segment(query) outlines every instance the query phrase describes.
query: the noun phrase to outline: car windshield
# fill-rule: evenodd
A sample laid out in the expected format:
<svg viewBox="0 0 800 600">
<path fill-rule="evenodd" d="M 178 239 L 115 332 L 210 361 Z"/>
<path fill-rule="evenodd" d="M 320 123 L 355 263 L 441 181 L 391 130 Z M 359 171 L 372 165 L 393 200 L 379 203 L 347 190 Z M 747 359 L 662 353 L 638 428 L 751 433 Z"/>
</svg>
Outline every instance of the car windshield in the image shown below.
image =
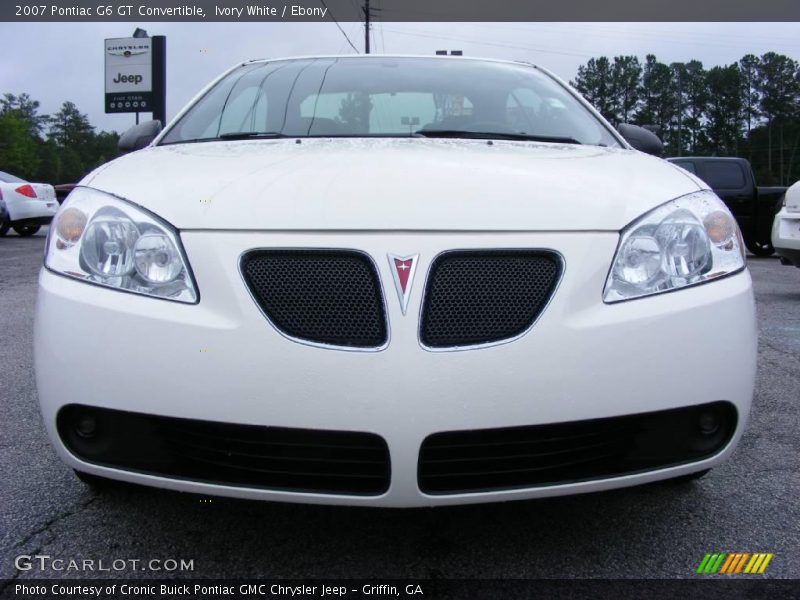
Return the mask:
<svg viewBox="0 0 800 600">
<path fill-rule="evenodd" d="M 407 136 L 517 139 L 613 146 L 620 145 L 606 126 L 566 89 L 549 76 L 530 66 L 468 59 L 374 57 L 353 58 L 318 58 L 249 63 L 232 71 L 200 98 L 164 135 L 161 144 L 265 137 L 392 137 Z"/>
<path fill-rule="evenodd" d="M 20 178 L 5 172 L 0 171 L 0 182 L 9 183 L 27 183 L 26 181 Z"/>
</svg>

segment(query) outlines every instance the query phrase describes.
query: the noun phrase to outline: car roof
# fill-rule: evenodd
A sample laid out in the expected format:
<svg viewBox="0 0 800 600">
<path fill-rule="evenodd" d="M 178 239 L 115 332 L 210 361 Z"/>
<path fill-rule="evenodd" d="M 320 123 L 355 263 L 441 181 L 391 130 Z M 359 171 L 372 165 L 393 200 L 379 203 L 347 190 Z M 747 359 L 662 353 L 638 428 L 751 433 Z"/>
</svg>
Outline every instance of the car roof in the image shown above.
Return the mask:
<svg viewBox="0 0 800 600">
<path fill-rule="evenodd" d="M 4 171 L 0 171 L 0 182 L 11 183 L 27 183 L 27 181 Z"/>
<path fill-rule="evenodd" d="M 260 58 L 247 60 L 243 64 L 292 60 L 334 59 L 347 58 L 345 59 L 365 60 L 405 58 L 436 60 L 466 61 L 485 62 L 540 68 L 536 65 L 527 61 L 467 56 L 435 55 L 405 54 L 380 54 L 373 53 L 369 54 L 344 54 L 291 56 L 270 58 Z"/>
<path fill-rule="evenodd" d="M 716 161 L 737 161 L 735 162 L 746 160 L 746 159 L 739 157 L 698 156 L 679 156 L 677 157 L 669 157 L 665 160 L 672 161 L 684 160 L 701 161 L 707 161 L 711 160 Z"/>
</svg>

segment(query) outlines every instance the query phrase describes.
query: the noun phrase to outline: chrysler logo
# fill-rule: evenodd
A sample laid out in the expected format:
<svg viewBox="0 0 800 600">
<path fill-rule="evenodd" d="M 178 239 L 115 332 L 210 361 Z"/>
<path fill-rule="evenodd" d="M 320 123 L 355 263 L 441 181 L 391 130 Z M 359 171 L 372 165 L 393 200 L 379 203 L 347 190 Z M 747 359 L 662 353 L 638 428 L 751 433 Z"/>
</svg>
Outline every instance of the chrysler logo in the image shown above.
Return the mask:
<svg viewBox="0 0 800 600">
<path fill-rule="evenodd" d="M 137 55 L 145 54 L 149 50 L 147 48 L 139 50 L 133 49 L 135 50 L 128 49 L 116 48 L 114 49 L 108 49 L 108 54 L 115 56 L 129 57 Z"/>
<path fill-rule="evenodd" d="M 419 255 L 401 257 L 396 255 L 388 254 L 388 257 L 392 272 L 393 278 L 401 306 L 402 314 L 406 314 L 410 294 Z"/>
</svg>

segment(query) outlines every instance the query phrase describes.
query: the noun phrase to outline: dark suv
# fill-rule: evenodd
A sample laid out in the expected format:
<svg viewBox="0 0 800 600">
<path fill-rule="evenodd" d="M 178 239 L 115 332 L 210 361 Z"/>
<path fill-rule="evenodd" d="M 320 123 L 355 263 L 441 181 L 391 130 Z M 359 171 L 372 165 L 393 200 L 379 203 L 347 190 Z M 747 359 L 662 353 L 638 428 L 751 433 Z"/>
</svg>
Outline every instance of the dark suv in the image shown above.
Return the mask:
<svg viewBox="0 0 800 600">
<path fill-rule="evenodd" d="M 736 219 L 742 232 L 746 246 L 755 256 L 770 256 L 774 251 L 771 242 L 771 232 L 774 216 L 780 209 L 781 200 L 786 191 L 787 187 L 757 187 L 750 163 L 747 159 L 728 157 L 673 157 L 667 159 L 701 178 L 727 205 Z"/>
</svg>

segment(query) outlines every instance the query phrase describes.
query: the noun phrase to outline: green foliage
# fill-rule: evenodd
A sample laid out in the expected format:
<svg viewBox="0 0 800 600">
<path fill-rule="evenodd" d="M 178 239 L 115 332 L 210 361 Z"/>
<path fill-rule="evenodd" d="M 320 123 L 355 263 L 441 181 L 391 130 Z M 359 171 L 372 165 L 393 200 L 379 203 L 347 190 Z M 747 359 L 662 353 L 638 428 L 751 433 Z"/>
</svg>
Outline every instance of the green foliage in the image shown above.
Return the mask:
<svg viewBox="0 0 800 600">
<path fill-rule="evenodd" d="M 91 170 L 118 155 L 117 147 L 118 134 L 105 132 L 96 133 L 85 115 L 71 102 L 65 102 L 57 113 L 51 116 L 39 114 L 39 102 L 31 99 L 28 94 L 17 95 L 6 93 L 0 99 L 0 170 L 7 171 L 28 180 L 53 184 L 77 182 Z"/>
<path fill-rule="evenodd" d="M 580 66 L 576 77 L 572 84 L 608 121 L 615 121 L 614 102 L 611 89 L 613 76 L 611 64 L 607 57 L 591 58 L 585 66 Z"/>
<path fill-rule="evenodd" d="M 38 115 L 39 102 L 32 100 L 28 94 L 24 93 L 17 96 L 6 93 L 0 100 L 0 114 L 14 114 L 24 123 L 27 130 L 31 135 L 38 137 L 43 133 L 49 119 L 48 115 Z"/>
<path fill-rule="evenodd" d="M 714 67 L 706 73 L 707 97 L 705 116 L 707 120 L 704 126 L 706 141 L 704 153 L 714 152 L 725 155 L 737 155 L 744 120 L 742 75 L 737 64 L 733 64 L 725 67 Z"/>
<path fill-rule="evenodd" d="M 664 138 L 670 130 L 677 111 L 677 104 L 675 96 L 675 88 L 670 67 L 658 61 L 654 55 L 650 54 L 646 56 L 641 79 L 639 96 L 640 102 L 634 116 L 634 123 L 641 125 L 654 125 Z"/>
<path fill-rule="evenodd" d="M 630 121 L 639 102 L 640 86 L 639 82 L 642 75 L 642 68 L 637 57 L 633 56 L 616 56 L 613 63 L 610 89 L 611 93 L 614 118 L 618 123 Z"/>
<path fill-rule="evenodd" d="M 35 173 L 39 163 L 36 138 L 32 136 L 27 121 L 16 111 L 8 111 L 0 114 L 0 169 L 17 174 L 22 177 Z"/>
<path fill-rule="evenodd" d="M 368 94 L 360 92 L 355 94 L 350 93 L 341 101 L 339 111 L 338 120 L 348 125 L 351 130 L 356 131 L 369 131 L 369 117 L 372 107 L 372 102 Z"/>
<path fill-rule="evenodd" d="M 642 65 L 636 57 L 617 56 L 611 61 L 606 57 L 593 58 L 580 67 L 572 85 L 581 93 L 614 125 L 624 122 L 653 126 L 664 142 L 666 155 L 729 155 L 749 158 L 762 182 L 766 184 L 790 184 L 800 176 L 800 64 L 787 56 L 769 52 L 759 57 L 752 54 L 745 55 L 737 63 L 705 69 L 701 62 L 695 60 L 667 65 L 658 61 L 654 54 L 647 55 Z"/>
</svg>

